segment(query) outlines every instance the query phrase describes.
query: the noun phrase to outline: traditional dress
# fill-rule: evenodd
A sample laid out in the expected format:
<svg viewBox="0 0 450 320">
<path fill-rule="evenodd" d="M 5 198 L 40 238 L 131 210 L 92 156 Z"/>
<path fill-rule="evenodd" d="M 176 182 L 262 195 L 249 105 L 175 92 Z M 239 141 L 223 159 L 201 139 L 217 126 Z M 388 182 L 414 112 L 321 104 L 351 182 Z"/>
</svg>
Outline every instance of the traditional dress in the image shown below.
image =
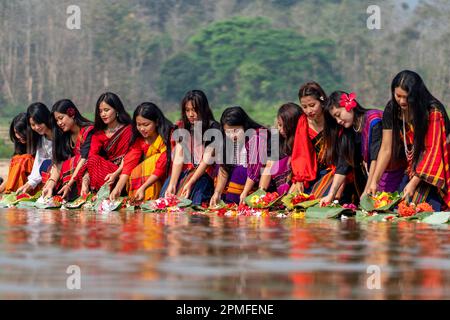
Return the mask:
<svg viewBox="0 0 450 320">
<path fill-rule="evenodd" d="M 402 189 L 414 175 L 422 180 L 419 184 L 411 200 L 414 203 L 427 202 L 432 205 L 434 210 L 439 211 L 446 209 L 450 206 L 450 145 L 447 140 L 447 134 L 445 124 L 445 118 L 441 111 L 437 108 L 432 107 L 429 112 L 428 121 L 428 127 L 425 139 L 424 148 L 415 167 L 413 166 L 412 159 L 408 159 L 408 165 L 407 174 L 401 184 Z M 407 127 L 406 134 L 406 140 L 408 148 L 411 149 L 414 142 L 414 131 L 411 125 Z M 402 133 L 401 137 L 403 141 Z"/>
<path fill-rule="evenodd" d="M 354 155 L 354 167 L 351 167 L 344 158 L 344 155 L 339 155 L 338 162 L 336 168 L 336 174 L 346 175 L 348 187 L 344 191 L 344 202 L 350 203 L 357 203 L 367 183 L 368 173 L 370 170 L 371 162 L 377 160 L 378 154 L 381 146 L 382 136 L 382 118 L 383 112 L 379 110 L 368 110 L 364 116 L 361 132 L 355 132 L 351 129 L 351 134 L 354 134 L 354 146 L 355 150 Z"/>
<path fill-rule="evenodd" d="M 378 183 L 378 191 L 393 192 L 398 191 L 401 183 L 405 174 L 407 167 L 407 163 L 405 155 L 403 143 L 400 143 L 399 147 L 400 149 L 400 159 L 391 160 L 387 169 L 383 175 Z M 392 112 L 392 105 L 388 104 L 383 113 L 382 126 L 383 124 L 383 130 L 393 130 L 393 121 L 394 121 L 399 121 L 398 116 L 396 120 L 394 120 Z M 399 124 L 400 128 L 402 125 L 401 120 Z"/>
<path fill-rule="evenodd" d="M 104 183 L 107 175 L 116 171 L 119 167 L 123 158 L 128 151 L 130 142 L 132 135 L 132 128 L 130 124 L 122 127 L 109 138 L 108 138 L 103 130 L 97 131 L 92 135 L 91 144 L 87 164 L 90 180 L 90 186 L 92 190 L 99 190 Z"/>
<path fill-rule="evenodd" d="M 250 138 L 248 142 L 239 150 L 235 149 L 233 157 L 234 165 L 227 165 L 223 166 L 228 173 L 228 181 L 223 194 L 224 201 L 228 203 L 240 203 L 240 196 L 244 189 L 247 178 L 254 180 L 255 184 L 259 181 L 264 163 L 263 156 L 267 154 L 267 135 L 263 136 L 258 129 L 254 136 Z"/>
<path fill-rule="evenodd" d="M 137 190 L 147 181 L 150 176 L 154 175 L 158 177 L 158 180 L 145 190 L 145 201 L 149 200 L 153 200 L 158 198 L 161 190 L 162 184 L 166 175 L 167 159 L 167 148 L 162 137 L 158 135 L 154 142 L 150 145 L 141 137 L 136 140 L 124 158 L 124 166 L 121 174 L 129 175 L 128 194 L 130 197 L 134 197 Z"/>
<path fill-rule="evenodd" d="M 52 163 L 52 141 L 48 139 L 44 136 L 42 136 L 36 151 L 36 155 L 30 175 L 28 177 L 28 184 L 34 189 L 41 183 L 46 183 L 49 177 Z"/>
<path fill-rule="evenodd" d="M 291 157 L 286 155 L 281 155 L 279 160 L 275 161 L 270 169 L 271 181 L 269 188 L 272 192 L 274 190 L 280 195 L 284 194 L 288 192 L 290 188 L 290 182 L 292 178 Z"/>
<path fill-rule="evenodd" d="M 63 184 L 69 182 L 81 158 L 88 159 L 90 148 L 92 136 L 94 132 L 94 126 L 86 126 L 81 128 L 74 147 L 72 157 L 71 157 L 62 163 L 61 172 L 61 177 Z M 74 177 L 78 196 L 80 194 L 82 182 L 81 181 L 87 169 L 87 165 L 86 162 L 78 173 L 77 177 Z"/>
<path fill-rule="evenodd" d="M 326 164 L 324 160 L 324 145 L 323 132 L 317 132 L 312 128 L 308 124 L 306 115 L 302 114 L 300 117 L 297 125 L 291 161 L 292 169 L 292 183 L 302 182 L 305 188 L 305 193 L 313 194 L 317 198 L 321 198 L 327 194 L 331 186 L 334 173 L 334 167 Z"/>
<path fill-rule="evenodd" d="M 27 177 L 29 176 L 31 172 L 33 167 L 34 157 L 29 154 L 24 154 L 20 155 L 14 155 L 11 160 L 7 179 L 5 183 L 5 188 L 4 193 L 9 193 L 17 191 L 17 189 L 24 185 L 27 181 Z"/>
</svg>

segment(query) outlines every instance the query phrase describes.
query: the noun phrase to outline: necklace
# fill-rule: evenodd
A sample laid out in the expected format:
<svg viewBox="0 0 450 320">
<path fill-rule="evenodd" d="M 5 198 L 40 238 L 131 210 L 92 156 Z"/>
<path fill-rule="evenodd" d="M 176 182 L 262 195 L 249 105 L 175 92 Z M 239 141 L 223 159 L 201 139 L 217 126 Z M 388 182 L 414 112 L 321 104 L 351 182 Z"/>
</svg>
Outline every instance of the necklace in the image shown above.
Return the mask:
<svg viewBox="0 0 450 320">
<path fill-rule="evenodd" d="M 119 124 L 117 126 L 111 129 L 112 128 L 106 128 L 107 133 L 113 134 L 114 133 L 122 126 Z"/>
<path fill-rule="evenodd" d="M 356 129 L 354 125 L 353 126 L 354 131 L 358 133 L 360 131 L 362 124 L 362 120 L 360 120 L 359 123 L 359 125 L 357 129 Z"/>
<path fill-rule="evenodd" d="M 413 159 L 414 151 L 414 144 L 411 149 L 411 150 L 408 149 L 406 139 L 405 119 L 405 118 L 404 114 L 402 111 L 403 129 L 403 137 L 405 150 L 405 154 L 409 162 Z"/>
</svg>

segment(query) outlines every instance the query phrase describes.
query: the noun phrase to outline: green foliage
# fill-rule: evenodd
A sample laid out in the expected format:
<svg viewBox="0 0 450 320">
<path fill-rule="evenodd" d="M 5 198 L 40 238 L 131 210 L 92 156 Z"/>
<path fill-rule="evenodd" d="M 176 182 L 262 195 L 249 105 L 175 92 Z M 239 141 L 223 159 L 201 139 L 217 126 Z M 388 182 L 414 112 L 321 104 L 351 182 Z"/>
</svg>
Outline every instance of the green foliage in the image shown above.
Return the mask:
<svg viewBox="0 0 450 320">
<path fill-rule="evenodd" d="M 2 159 L 11 158 L 11 157 L 13 153 L 13 147 L 11 144 L 7 144 L 3 141 L 5 140 L 0 139 L 0 159 Z"/>
<path fill-rule="evenodd" d="M 190 38 L 184 52 L 177 55 L 166 61 L 162 68 L 160 86 L 160 93 L 165 100 L 178 101 L 187 88 L 192 88 L 200 84 L 210 98 L 220 104 L 246 104 L 263 102 L 267 105 L 296 95 L 299 85 L 309 79 L 320 79 L 321 84 L 325 87 L 336 87 L 341 77 L 333 71 L 332 64 L 335 59 L 334 54 L 336 45 L 333 41 L 326 39 L 317 40 L 312 38 L 306 38 L 291 29 L 277 29 L 272 26 L 271 21 L 265 18 L 256 18 L 236 17 L 231 19 L 211 24 Z M 252 108 L 247 104 L 245 108 Z"/>
</svg>

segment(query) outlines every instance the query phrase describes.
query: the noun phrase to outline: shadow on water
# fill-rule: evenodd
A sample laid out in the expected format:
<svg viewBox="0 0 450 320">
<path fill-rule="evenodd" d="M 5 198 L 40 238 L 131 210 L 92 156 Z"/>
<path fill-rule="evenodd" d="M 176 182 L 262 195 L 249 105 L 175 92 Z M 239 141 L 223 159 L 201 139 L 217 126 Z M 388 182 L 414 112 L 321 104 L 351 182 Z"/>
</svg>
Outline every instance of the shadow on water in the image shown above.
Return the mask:
<svg viewBox="0 0 450 320">
<path fill-rule="evenodd" d="M 14 209 L 0 210 L 0 299 L 34 299 L 64 298 L 69 299 L 229 299 L 450 299 L 450 235 L 448 226 L 436 227 L 418 223 L 376 223 L 360 224 L 353 220 L 313 220 L 242 217 L 225 218 L 214 216 L 190 215 L 171 213 L 164 214 L 132 213 L 127 212 L 103 214 L 74 211 L 30 211 Z M 81 290 L 67 289 L 68 266 L 79 266 L 81 273 Z"/>
</svg>

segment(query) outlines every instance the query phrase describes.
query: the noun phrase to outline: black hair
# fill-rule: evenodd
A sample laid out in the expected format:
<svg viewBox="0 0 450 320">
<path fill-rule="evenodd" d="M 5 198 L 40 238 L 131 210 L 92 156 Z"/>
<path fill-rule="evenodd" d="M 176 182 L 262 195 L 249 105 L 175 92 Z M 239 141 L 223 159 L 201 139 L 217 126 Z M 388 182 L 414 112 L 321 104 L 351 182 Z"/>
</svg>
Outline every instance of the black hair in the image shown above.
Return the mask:
<svg viewBox="0 0 450 320">
<path fill-rule="evenodd" d="M 39 145 L 42 139 L 42 136 L 38 134 L 38 133 L 31 129 L 30 119 L 32 118 L 35 123 L 40 124 L 45 124 L 46 128 L 52 129 L 51 120 L 51 114 L 49 110 L 46 105 L 40 102 L 35 102 L 30 105 L 27 109 L 27 125 L 28 123 L 27 132 L 27 153 L 32 154 L 36 154 Z"/>
<path fill-rule="evenodd" d="M 323 89 L 318 83 L 314 81 L 310 81 L 302 85 L 299 90 L 298 95 L 299 100 L 300 102 L 302 97 L 311 96 L 315 99 L 321 102 L 321 104 L 322 108 L 323 108 L 327 99 L 327 95 Z"/>
<path fill-rule="evenodd" d="M 348 94 L 343 91 L 334 91 L 329 97 L 325 105 L 324 112 L 325 124 L 324 128 L 325 156 L 327 163 L 331 164 L 335 164 L 339 158 L 339 155 L 343 156 L 348 165 L 354 167 L 355 165 L 354 161 L 355 151 L 355 133 L 352 127 L 346 128 L 338 124 L 336 120 L 332 117 L 330 113 L 333 108 L 340 108 L 340 104 L 339 104 L 342 94 Z M 356 101 L 357 105 L 353 110 L 354 114 L 354 123 L 358 120 L 362 121 L 365 114 L 368 110 L 364 108 Z"/>
<path fill-rule="evenodd" d="M 284 104 L 278 109 L 277 117 L 281 119 L 283 123 L 283 127 L 286 135 L 286 139 L 279 134 L 280 148 L 280 154 L 289 156 L 293 154 L 292 153 L 295 135 L 298 121 L 303 112 L 300 106 L 292 102 Z"/>
<path fill-rule="evenodd" d="M 103 121 L 100 116 L 99 108 L 101 103 L 104 102 L 106 103 L 117 112 L 117 121 L 121 124 L 127 125 L 131 123 L 131 117 L 125 109 L 118 95 L 114 93 L 110 92 L 105 93 L 101 94 L 97 101 L 95 111 L 95 119 L 94 124 L 96 130 L 102 130 L 106 129 L 107 125 Z"/>
<path fill-rule="evenodd" d="M 93 125 L 93 123 L 81 115 L 81 114 L 76 106 L 71 100 L 67 99 L 63 99 L 58 101 L 53 105 L 51 113 L 51 119 L 53 130 L 53 142 L 52 140 L 53 147 L 53 160 L 55 163 L 59 163 L 68 159 L 73 155 L 73 150 L 71 146 L 71 132 L 64 132 L 57 124 L 55 117 L 55 112 L 64 114 L 68 114 L 68 110 L 72 109 L 74 113 L 74 120 L 77 126 L 81 128 L 88 126 Z"/>
<path fill-rule="evenodd" d="M 27 136 L 27 130 L 28 126 L 27 121 L 27 116 L 25 112 L 22 112 L 15 116 L 12 121 L 10 127 L 9 133 L 10 139 L 14 145 L 14 155 L 22 155 L 27 153 L 27 144 L 20 142 L 18 138 L 16 137 L 16 133 L 22 137 L 26 142 Z"/>
<path fill-rule="evenodd" d="M 226 164 L 227 154 L 227 142 L 228 138 L 225 132 L 224 125 L 233 126 L 242 126 L 245 132 L 250 129 L 258 130 L 259 129 L 264 129 L 265 127 L 253 120 L 245 111 L 242 107 L 238 106 L 234 106 L 228 108 L 223 111 L 220 122 L 221 122 L 221 126 L 222 134 L 224 138 L 223 150 L 223 154 L 225 162 L 222 166 L 228 173 L 230 172 L 232 167 L 230 164 Z M 268 132 L 267 138 L 269 143 L 269 136 L 270 132 Z M 271 149 L 268 142 L 267 144 L 268 148 Z M 251 138 L 246 136 L 246 140 Z"/>
<path fill-rule="evenodd" d="M 401 157 L 400 152 L 402 143 L 400 140 L 400 127 L 398 119 L 401 113 L 401 109 L 395 98 L 395 89 L 400 88 L 407 92 L 408 107 L 412 114 L 412 119 L 414 130 L 414 144 L 413 167 L 415 168 L 421 155 L 425 148 L 425 138 L 428 128 L 428 117 L 431 108 L 437 108 L 442 114 L 444 118 L 446 131 L 448 134 L 450 131 L 450 124 L 448 115 L 442 103 L 431 94 L 425 85 L 422 79 L 415 71 L 405 70 L 397 74 L 394 78 L 391 85 L 391 100 L 388 104 L 392 105 L 393 141 L 393 156 L 397 159 Z"/>
<path fill-rule="evenodd" d="M 209 129 L 212 122 L 216 122 L 208 101 L 207 97 L 203 91 L 199 90 L 191 90 L 185 94 L 181 102 L 181 114 L 183 125 L 185 129 L 190 130 L 191 128 L 191 124 L 188 119 L 186 115 L 186 106 L 189 101 L 192 105 L 196 113 L 197 113 L 198 119 L 202 121 L 202 137 L 208 128 Z"/>
<path fill-rule="evenodd" d="M 150 120 L 156 123 L 157 133 L 162 137 L 167 149 L 167 158 L 166 175 L 168 175 L 170 169 L 171 163 L 171 134 L 175 127 L 172 122 L 168 120 L 160 109 L 157 105 L 151 102 L 143 102 L 138 106 L 134 112 L 133 116 L 132 125 L 132 138 L 130 142 L 130 147 L 141 135 L 137 128 L 137 124 L 136 120 L 137 116 L 141 116 L 146 119 Z"/>
</svg>

